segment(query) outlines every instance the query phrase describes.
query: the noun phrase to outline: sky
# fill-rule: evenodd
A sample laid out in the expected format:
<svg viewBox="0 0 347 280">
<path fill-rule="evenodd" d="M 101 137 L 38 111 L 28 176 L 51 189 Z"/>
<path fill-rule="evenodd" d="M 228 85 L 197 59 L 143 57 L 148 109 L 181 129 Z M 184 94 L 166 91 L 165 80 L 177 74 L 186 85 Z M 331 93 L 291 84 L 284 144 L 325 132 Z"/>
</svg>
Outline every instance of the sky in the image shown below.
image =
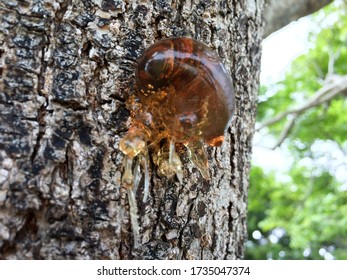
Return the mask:
<svg viewBox="0 0 347 280">
<path fill-rule="evenodd" d="M 260 78 L 262 84 L 267 84 L 276 82 L 283 78 L 285 71 L 292 61 L 299 55 L 307 51 L 308 47 L 307 38 L 308 34 L 312 27 L 312 23 L 309 17 L 306 17 L 292 23 L 278 31 L 272 34 L 263 41 L 261 73 Z"/>
<path fill-rule="evenodd" d="M 294 59 L 301 54 L 305 53 L 308 49 L 307 37 L 312 27 L 312 23 L 309 17 L 306 17 L 292 23 L 278 31 L 272 34 L 263 41 L 262 50 L 262 59 L 260 80 L 261 84 L 266 85 L 277 82 L 283 78 L 286 70 Z M 256 133 L 254 138 L 253 159 L 253 164 L 261 166 L 267 170 L 273 170 L 275 165 L 277 170 L 285 171 L 289 169 L 292 163 L 289 153 L 283 148 L 274 150 L 270 150 L 269 147 L 273 146 L 276 140 L 266 136 L 266 131 L 262 135 Z"/>
</svg>

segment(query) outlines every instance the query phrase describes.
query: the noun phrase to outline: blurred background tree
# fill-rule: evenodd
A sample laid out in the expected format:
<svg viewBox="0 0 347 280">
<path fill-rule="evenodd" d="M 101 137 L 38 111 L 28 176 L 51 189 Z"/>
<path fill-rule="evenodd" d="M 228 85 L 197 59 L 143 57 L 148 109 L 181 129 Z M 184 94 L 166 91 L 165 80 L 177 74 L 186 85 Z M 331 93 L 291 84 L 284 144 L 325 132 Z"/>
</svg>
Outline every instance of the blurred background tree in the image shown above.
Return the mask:
<svg viewBox="0 0 347 280">
<path fill-rule="evenodd" d="M 347 259 L 347 87 L 347 1 L 335 1 L 335 2 L 311 16 L 315 27 L 309 36 L 310 49 L 295 59 L 287 71 L 283 80 L 274 84 L 262 86 L 259 96 L 258 117 L 258 144 L 277 150 L 289 159 L 290 167 L 285 173 L 276 169 L 277 162 L 273 163 L 274 167 L 270 170 L 253 164 L 249 196 L 248 229 L 249 237 L 245 259 Z M 268 161 L 269 157 L 262 160 Z"/>
</svg>

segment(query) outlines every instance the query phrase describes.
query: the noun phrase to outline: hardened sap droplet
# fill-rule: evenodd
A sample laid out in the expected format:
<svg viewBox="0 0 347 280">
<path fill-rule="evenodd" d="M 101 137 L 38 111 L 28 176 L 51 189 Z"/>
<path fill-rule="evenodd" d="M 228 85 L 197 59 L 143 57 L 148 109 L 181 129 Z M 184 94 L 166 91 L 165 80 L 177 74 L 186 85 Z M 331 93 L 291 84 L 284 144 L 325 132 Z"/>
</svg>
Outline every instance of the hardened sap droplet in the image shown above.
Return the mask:
<svg viewBox="0 0 347 280">
<path fill-rule="evenodd" d="M 180 158 L 176 151 L 176 144 L 183 144 L 187 147 L 191 161 L 198 168 L 205 179 L 209 179 L 207 155 L 203 144 L 204 142 L 211 146 L 220 146 L 224 139 L 224 134 L 231 121 L 234 111 L 234 92 L 231 78 L 217 54 L 206 45 L 191 38 L 173 38 L 160 41 L 147 48 L 139 59 L 136 70 L 136 94 L 129 98 L 127 106 L 131 113 L 132 124 L 128 132 L 120 142 L 120 150 L 125 154 L 124 171 L 122 179 L 124 186 L 128 188 L 128 193 L 133 231 L 136 242 L 138 238 L 137 210 L 133 189 L 140 183 L 141 179 L 138 169 L 139 162 L 144 172 L 144 181 L 145 189 L 143 202 L 147 202 L 149 181 L 149 155 L 152 155 L 153 163 L 158 166 L 157 173 L 170 178 L 176 174 L 181 184 L 183 180 L 183 170 Z M 133 159 L 138 157 L 134 168 Z"/>
</svg>

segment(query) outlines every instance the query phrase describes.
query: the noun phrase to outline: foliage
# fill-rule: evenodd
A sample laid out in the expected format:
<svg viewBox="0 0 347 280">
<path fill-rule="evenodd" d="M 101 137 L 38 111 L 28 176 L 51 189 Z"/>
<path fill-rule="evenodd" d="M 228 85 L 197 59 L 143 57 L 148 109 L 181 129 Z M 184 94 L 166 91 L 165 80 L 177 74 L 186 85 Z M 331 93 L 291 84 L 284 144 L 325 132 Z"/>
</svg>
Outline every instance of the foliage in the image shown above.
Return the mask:
<svg viewBox="0 0 347 280">
<path fill-rule="evenodd" d="M 266 171 L 257 166 L 252 167 L 249 197 L 249 219 L 248 224 L 249 238 L 246 254 L 247 259 L 324 259 L 334 258 L 347 260 L 347 183 L 338 178 L 337 173 L 347 173 L 347 107 L 346 96 L 340 94 L 328 103 L 308 109 L 295 119 L 295 123 L 283 144 L 295 159 L 286 177 L 278 171 Z M 268 87 L 262 86 L 260 91 L 258 115 L 258 122 L 262 123 L 282 112 L 299 105 L 314 95 L 331 76 L 347 74 L 347 2 L 337 1 L 316 14 L 313 20 L 323 27 L 319 32 L 312 32 L 310 39 L 311 47 L 309 51 L 296 59 L 292 64 L 283 81 Z M 273 137 L 279 137 L 288 119 L 284 118 L 272 125 L 263 129 Z"/>
</svg>

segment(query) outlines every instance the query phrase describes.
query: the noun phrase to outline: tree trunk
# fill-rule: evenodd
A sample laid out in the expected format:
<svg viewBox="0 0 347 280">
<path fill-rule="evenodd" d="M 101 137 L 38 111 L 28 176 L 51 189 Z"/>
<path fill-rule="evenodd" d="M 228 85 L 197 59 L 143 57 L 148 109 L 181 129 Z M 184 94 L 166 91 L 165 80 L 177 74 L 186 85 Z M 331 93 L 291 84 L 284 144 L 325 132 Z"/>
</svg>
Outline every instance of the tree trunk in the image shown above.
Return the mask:
<svg viewBox="0 0 347 280">
<path fill-rule="evenodd" d="M 0 3 L 1 11 L 1 85 L 0 162 L 0 258 L 5 259 L 237 259 L 243 257 L 243 245 L 246 239 L 246 219 L 248 180 L 253 132 L 255 123 L 256 103 L 260 65 L 260 51 L 263 1 L 231 1 L 219 0 L 201 1 L 159 0 L 155 1 L 89 0 L 38 0 L 26 1 L 4 0 Z M 118 149 L 119 140 L 127 132 L 129 112 L 125 109 L 125 101 L 133 92 L 136 61 L 144 49 L 160 38 L 188 36 L 208 44 L 219 54 L 233 78 L 236 96 L 236 112 L 222 148 L 208 148 L 211 181 L 206 181 L 192 164 L 185 161 L 183 185 L 175 178 L 169 180 L 158 175 L 155 164 L 150 166 L 151 181 L 149 198 L 146 203 L 142 203 L 143 181 L 137 190 L 137 205 L 139 210 L 140 246 L 134 248 L 126 189 L 121 184 L 123 154 Z"/>
</svg>

